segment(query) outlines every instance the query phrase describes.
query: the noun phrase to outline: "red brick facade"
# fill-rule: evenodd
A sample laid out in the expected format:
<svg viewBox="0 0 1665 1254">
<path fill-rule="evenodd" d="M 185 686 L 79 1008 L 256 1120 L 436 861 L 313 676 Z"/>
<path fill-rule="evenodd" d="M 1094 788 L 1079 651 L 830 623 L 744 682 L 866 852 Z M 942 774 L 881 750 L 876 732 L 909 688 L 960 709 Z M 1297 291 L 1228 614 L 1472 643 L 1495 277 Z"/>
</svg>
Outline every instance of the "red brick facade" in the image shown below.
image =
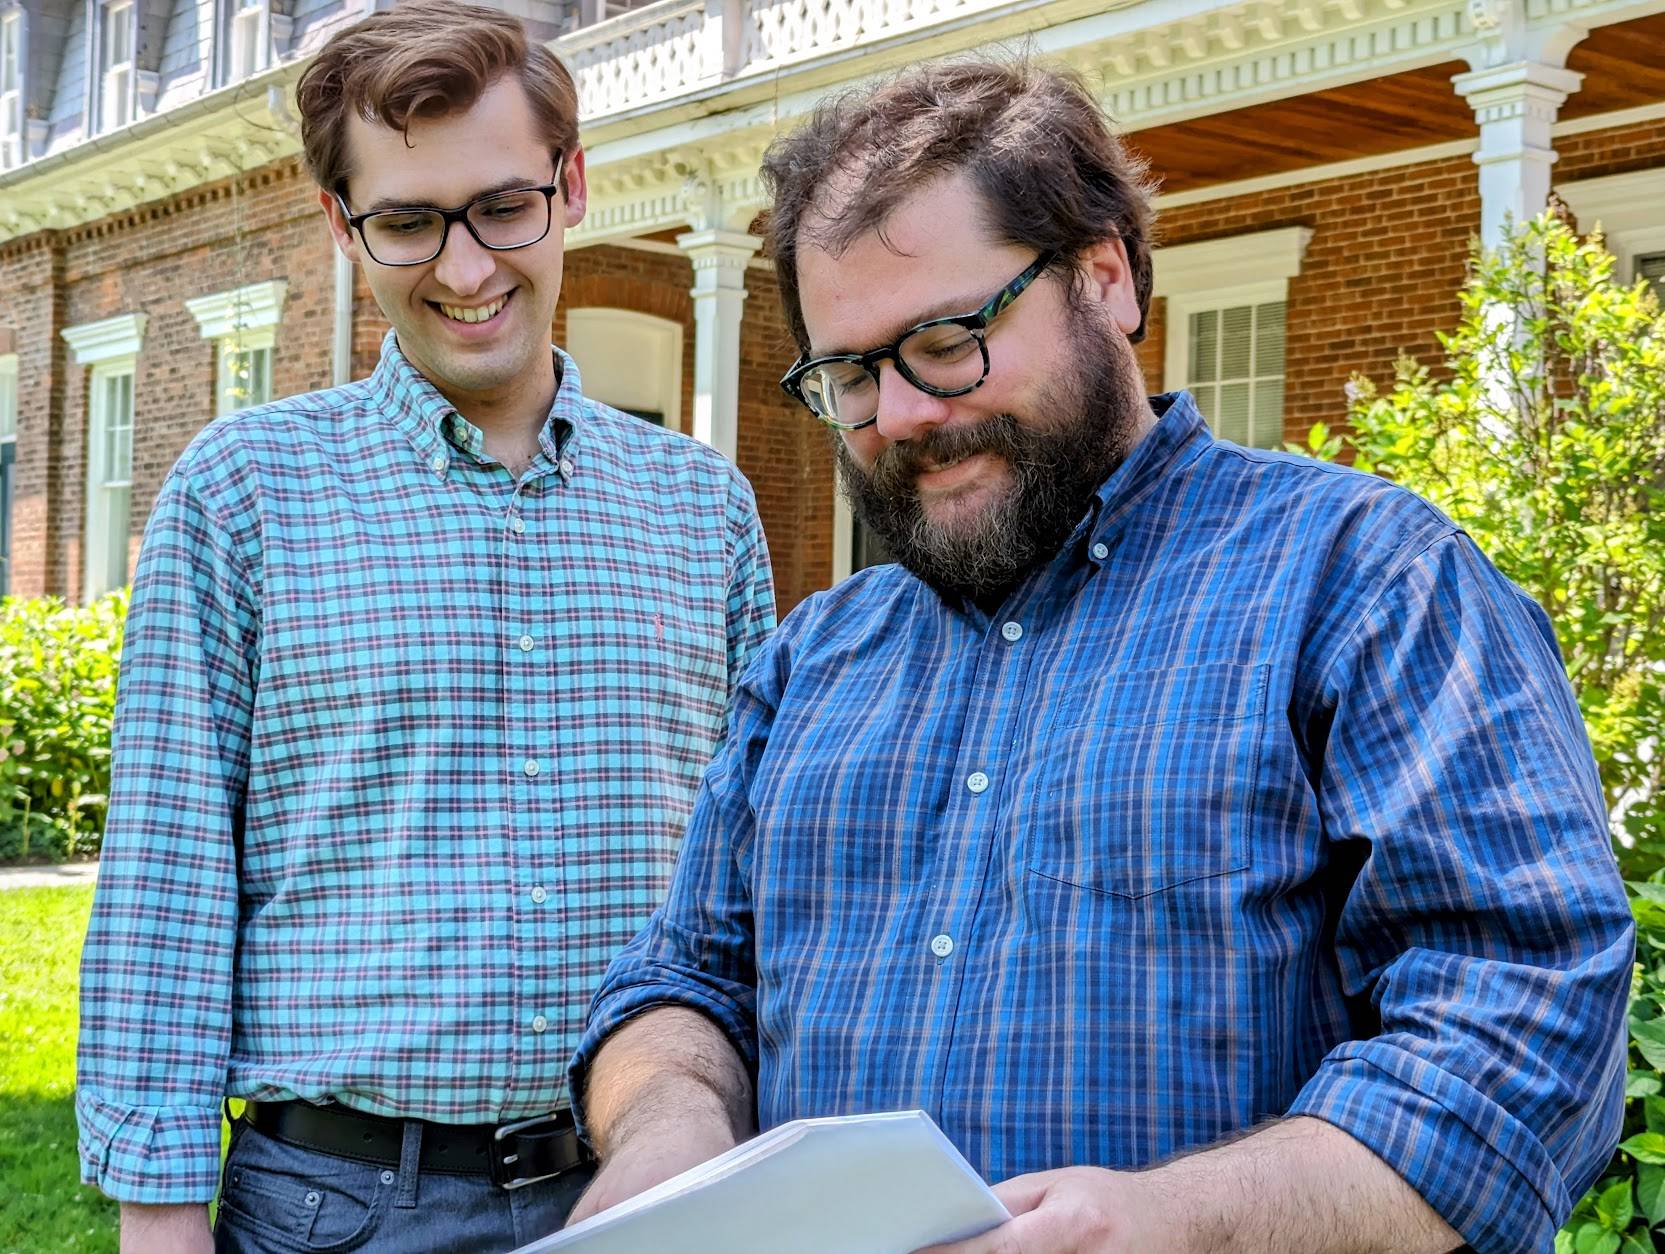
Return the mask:
<svg viewBox="0 0 1665 1254">
<path fill-rule="evenodd" d="M 285 159 L 235 183 L 228 180 L 68 231 L 43 232 L 0 246 L 0 337 L 9 330 L 18 356 L 19 430 L 14 484 L 12 592 L 76 594 L 81 586 L 81 541 L 85 512 L 87 378 L 60 335 L 63 328 L 130 312 L 148 315 L 136 380 L 132 542 L 169 466 L 215 408 L 215 345 L 204 340 L 184 300 L 276 277 L 289 282 L 274 352 L 274 395 L 328 386 L 332 372 L 334 257 L 309 184 L 293 161 Z M 1289 281 L 1285 432 L 1298 439 L 1314 420 L 1339 417 L 1345 380 L 1356 371 L 1386 379 L 1400 351 L 1431 361 L 1437 354 L 1434 331 L 1451 325 L 1479 205 L 1474 164 L 1464 156 L 1174 207 L 1162 214 L 1161 243 L 1173 246 L 1295 225 L 1312 230 L 1299 275 Z M 832 578 L 833 464 L 826 436 L 783 398 L 775 381 L 793 354 L 771 274 L 755 265 L 749 272 L 741 366 L 739 462 L 755 486 L 772 553 L 783 612 Z M 680 255 L 600 245 L 570 253 L 554 334 L 561 341 L 568 308 L 602 306 L 650 314 L 683 324 L 683 412 L 691 413 L 694 343 L 691 267 Z M 1665 120 L 1573 135 L 1558 142 L 1557 179 L 1570 180 L 1665 166 Z M 354 301 L 353 354 L 356 375 L 372 367 L 385 325 L 360 278 Z M 1157 300 L 1141 355 L 1153 391 L 1162 387 L 1165 311 Z"/>
</svg>

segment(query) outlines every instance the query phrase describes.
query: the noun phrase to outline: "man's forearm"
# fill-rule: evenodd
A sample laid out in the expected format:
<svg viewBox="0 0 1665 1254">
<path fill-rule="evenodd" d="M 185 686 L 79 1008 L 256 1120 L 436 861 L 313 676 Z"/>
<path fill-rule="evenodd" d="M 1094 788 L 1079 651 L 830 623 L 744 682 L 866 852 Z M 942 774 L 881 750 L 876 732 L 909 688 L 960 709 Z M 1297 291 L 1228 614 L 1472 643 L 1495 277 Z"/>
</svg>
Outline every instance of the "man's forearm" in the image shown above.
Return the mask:
<svg viewBox="0 0 1665 1254">
<path fill-rule="evenodd" d="M 668 1126 L 718 1126 L 736 1142 L 751 1136 L 755 1128 L 753 1085 L 743 1062 L 722 1030 L 698 1012 L 678 1007 L 661 1007 L 630 1020 L 608 1037 L 596 1056 L 583 1091 L 590 1140 L 604 1161 L 618 1148 L 646 1129 Z"/>
<path fill-rule="evenodd" d="M 149 1205 L 122 1203 L 120 1210 L 120 1254 L 212 1254 L 213 1238 L 208 1222 L 208 1208 L 202 1204 L 172 1205 Z"/>
<path fill-rule="evenodd" d="M 1304 1117 L 1287 1120 L 1220 1147 L 1189 1155 L 1142 1174 L 1146 1182 L 1172 1198 L 1169 1213 L 1185 1232 L 1182 1248 L 1224 1254 L 1372 1254 L 1381 1250 L 1417 1254 L 1442 1254 L 1463 1244 L 1461 1239 L 1396 1172 L 1350 1135 L 1322 1121 Z"/>
</svg>

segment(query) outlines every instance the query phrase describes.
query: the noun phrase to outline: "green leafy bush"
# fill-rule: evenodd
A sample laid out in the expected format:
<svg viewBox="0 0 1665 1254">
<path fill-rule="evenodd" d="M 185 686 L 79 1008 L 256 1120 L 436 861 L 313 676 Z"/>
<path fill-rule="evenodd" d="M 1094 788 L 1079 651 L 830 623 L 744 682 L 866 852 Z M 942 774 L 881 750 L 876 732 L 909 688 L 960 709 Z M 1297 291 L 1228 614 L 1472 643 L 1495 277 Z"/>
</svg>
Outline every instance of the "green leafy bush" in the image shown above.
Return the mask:
<svg viewBox="0 0 1665 1254">
<path fill-rule="evenodd" d="M 1632 989 L 1626 1115 L 1622 1142 L 1602 1179 L 1582 1198 L 1556 1240 L 1556 1254 L 1657 1254 L 1652 1231 L 1665 1222 L 1665 883 L 1645 882 L 1630 885 L 1635 895 L 1632 904 L 1638 927 L 1638 961 Z"/>
<path fill-rule="evenodd" d="M 0 861 L 55 859 L 96 854 L 101 840 L 109 781 L 110 745 L 121 640 L 127 605 L 126 592 L 118 592 L 84 607 L 72 607 L 55 598 L 0 600 Z"/>
</svg>

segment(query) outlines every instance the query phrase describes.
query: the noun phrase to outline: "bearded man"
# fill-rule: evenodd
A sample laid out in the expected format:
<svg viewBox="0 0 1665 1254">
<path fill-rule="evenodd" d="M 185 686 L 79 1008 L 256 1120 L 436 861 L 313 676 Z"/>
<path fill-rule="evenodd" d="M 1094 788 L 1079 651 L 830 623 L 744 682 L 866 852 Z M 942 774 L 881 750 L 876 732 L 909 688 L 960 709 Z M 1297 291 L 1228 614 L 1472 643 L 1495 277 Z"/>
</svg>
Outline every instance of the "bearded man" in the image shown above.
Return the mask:
<svg viewBox="0 0 1665 1254">
<path fill-rule="evenodd" d="M 792 1118 L 912 1107 L 926 1109 L 1014 1212 L 1011 1223 L 956 1250 L 1428 1251 L 1541 1249 L 1608 1159 L 1620 1128 L 1633 928 L 1610 848 L 1596 770 L 1546 616 L 1424 501 L 1366 474 L 1215 440 L 1186 393 L 1147 398 L 1131 344 L 1143 334 L 1151 284 L 1149 189 L 1088 95 L 1074 82 L 1031 65 L 926 66 L 827 107 L 767 155 L 773 254 L 802 356 L 783 384 L 832 428 L 847 494 L 900 564 L 866 571 L 798 607 L 747 670 L 726 742 L 703 783 L 667 902 L 608 970 L 572 1069 L 572 1093 L 603 1167 L 574 1216 L 591 1214 L 764 1128 Z"/>
</svg>

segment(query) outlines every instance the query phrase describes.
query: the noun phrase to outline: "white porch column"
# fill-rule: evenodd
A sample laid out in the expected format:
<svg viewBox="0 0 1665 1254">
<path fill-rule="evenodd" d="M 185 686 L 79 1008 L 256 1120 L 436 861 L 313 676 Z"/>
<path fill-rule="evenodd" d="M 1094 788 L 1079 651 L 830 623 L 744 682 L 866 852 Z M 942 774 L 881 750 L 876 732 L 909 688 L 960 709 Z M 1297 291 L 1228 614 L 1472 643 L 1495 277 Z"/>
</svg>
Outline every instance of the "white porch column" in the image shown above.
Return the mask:
<svg viewBox="0 0 1665 1254">
<path fill-rule="evenodd" d="M 1479 148 L 1473 159 L 1479 167 L 1482 246 L 1493 248 L 1503 239 L 1506 222 L 1520 223 L 1539 215 L 1547 205 L 1551 182 L 1551 168 L 1556 159 L 1551 134 L 1560 106 L 1581 84 L 1583 76 L 1577 72 L 1528 59 L 1454 75 L 1454 87 L 1473 107 L 1480 130 Z"/>
<path fill-rule="evenodd" d="M 690 258 L 694 270 L 695 368 L 692 434 L 732 459 L 737 456 L 740 335 L 747 263 L 763 244 L 760 238 L 744 232 L 706 228 L 678 235 L 677 244 Z"/>
</svg>

